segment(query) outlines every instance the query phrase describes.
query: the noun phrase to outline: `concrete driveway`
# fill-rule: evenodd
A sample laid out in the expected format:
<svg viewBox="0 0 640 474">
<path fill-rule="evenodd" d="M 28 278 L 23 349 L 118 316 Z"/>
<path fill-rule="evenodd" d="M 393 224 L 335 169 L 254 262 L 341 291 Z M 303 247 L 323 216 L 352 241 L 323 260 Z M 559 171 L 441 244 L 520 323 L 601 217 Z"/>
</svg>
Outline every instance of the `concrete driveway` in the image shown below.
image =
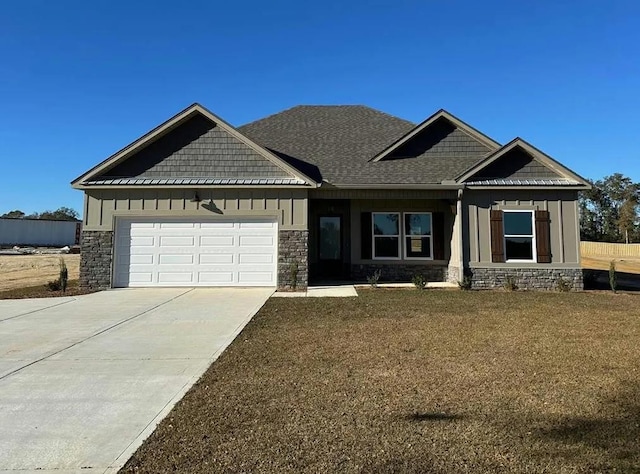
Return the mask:
<svg viewBox="0 0 640 474">
<path fill-rule="evenodd" d="M 0 472 L 71 473 L 116 472 L 174 405 L 236 336 L 272 293 L 270 289 L 170 289 L 113 290 L 79 297 L 31 300 L 0 300 Z"/>
</svg>

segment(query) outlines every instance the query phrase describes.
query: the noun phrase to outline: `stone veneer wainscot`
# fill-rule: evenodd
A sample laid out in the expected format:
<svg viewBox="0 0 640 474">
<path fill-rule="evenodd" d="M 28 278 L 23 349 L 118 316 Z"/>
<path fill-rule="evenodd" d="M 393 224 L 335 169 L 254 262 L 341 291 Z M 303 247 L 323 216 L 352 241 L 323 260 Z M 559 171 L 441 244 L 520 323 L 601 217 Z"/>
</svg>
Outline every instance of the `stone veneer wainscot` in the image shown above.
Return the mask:
<svg viewBox="0 0 640 474">
<path fill-rule="evenodd" d="M 113 231 L 83 231 L 81 239 L 81 251 L 79 285 L 83 289 L 89 289 L 94 290 L 107 289 L 111 287 L 111 276 L 113 245 Z"/>
<path fill-rule="evenodd" d="M 501 267 L 497 268 L 474 268 L 470 270 L 472 277 L 472 289 L 490 289 L 503 287 L 508 278 L 512 278 L 519 289 L 534 290 L 557 290 L 559 278 L 562 278 L 570 284 L 573 291 L 580 291 L 584 289 L 583 278 L 583 273 L 582 269 L 562 268 L 551 269 L 531 268 L 510 268 Z"/>
<path fill-rule="evenodd" d="M 279 230 L 278 257 L 278 288 L 284 290 L 303 290 L 307 288 L 308 282 L 308 230 Z M 293 280 L 293 274 L 297 271 L 295 283 Z"/>
</svg>

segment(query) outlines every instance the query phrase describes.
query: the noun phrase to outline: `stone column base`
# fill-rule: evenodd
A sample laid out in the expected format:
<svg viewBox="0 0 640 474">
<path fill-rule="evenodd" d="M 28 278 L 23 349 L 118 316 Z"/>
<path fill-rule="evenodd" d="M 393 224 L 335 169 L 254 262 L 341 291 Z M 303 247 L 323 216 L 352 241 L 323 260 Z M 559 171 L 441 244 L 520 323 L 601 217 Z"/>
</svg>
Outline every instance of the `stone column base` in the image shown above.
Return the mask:
<svg viewBox="0 0 640 474">
<path fill-rule="evenodd" d="M 450 283 L 457 283 L 462 280 L 462 273 L 459 267 L 457 266 L 451 266 L 447 267 L 447 279 L 446 281 Z"/>
<path fill-rule="evenodd" d="M 278 267 L 278 288 L 284 290 L 305 290 L 308 285 L 308 230 L 279 230 L 279 249 Z"/>
<path fill-rule="evenodd" d="M 83 231 L 81 238 L 81 250 L 79 285 L 81 289 L 99 290 L 111 288 L 112 284 L 111 276 L 113 247 L 113 231 Z"/>
</svg>

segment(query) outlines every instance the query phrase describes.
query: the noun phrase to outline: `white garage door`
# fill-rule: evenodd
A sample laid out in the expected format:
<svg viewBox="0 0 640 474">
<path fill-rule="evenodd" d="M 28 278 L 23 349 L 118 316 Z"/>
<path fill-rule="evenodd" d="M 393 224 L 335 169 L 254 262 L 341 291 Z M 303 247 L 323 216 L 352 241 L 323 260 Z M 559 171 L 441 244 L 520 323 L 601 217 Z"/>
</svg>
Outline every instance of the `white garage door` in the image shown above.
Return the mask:
<svg viewBox="0 0 640 474">
<path fill-rule="evenodd" d="M 114 287 L 179 286 L 275 286 L 277 277 L 277 223 L 273 220 L 242 219 L 197 221 L 180 219 L 141 219 L 117 218 L 115 239 Z"/>
</svg>

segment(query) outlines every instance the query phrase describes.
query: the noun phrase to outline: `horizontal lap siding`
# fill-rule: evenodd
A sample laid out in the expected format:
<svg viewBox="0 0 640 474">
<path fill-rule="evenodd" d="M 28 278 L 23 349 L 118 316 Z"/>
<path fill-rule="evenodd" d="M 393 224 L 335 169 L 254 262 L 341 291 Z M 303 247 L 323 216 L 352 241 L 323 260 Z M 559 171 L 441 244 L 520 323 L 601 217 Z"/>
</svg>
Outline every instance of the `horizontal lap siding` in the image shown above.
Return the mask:
<svg viewBox="0 0 640 474">
<path fill-rule="evenodd" d="M 90 190 L 86 192 L 85 217 L 85 230 L 95 230 L 106 231 L 113 230 L 114 216 L 125 216 L 129 217 L 154 215 L 172 217 L 213 217 L 220 215 L 231 217 L 236 216 L 260 216 L 270 215 L 278 217 L 280 230 L 307 230 L 307 190 L 289 190 L 267 189 L 263 190 L 235 189 L 203 189 L 196 190 L 202 202 L 190 202 L 194 195 L 194 190 L 184 189 L 138 189 Z M 219 212 L 204 208 L 203 204 L 207 205 L 211 199 Z"/>
<path fill-rule="evenodd" d="M 550 242 L 552 257 L 551 264 L 579 264 L 577 192 L 573 191 L 553 190 L 548 191 L 540 190 L 468 191 L 464 193 L 465 223 L 465 260 L 471 264 L 492 264 L 491 247 L 490 210 L 548 210 L 550 218 Z"/>
</svg>

